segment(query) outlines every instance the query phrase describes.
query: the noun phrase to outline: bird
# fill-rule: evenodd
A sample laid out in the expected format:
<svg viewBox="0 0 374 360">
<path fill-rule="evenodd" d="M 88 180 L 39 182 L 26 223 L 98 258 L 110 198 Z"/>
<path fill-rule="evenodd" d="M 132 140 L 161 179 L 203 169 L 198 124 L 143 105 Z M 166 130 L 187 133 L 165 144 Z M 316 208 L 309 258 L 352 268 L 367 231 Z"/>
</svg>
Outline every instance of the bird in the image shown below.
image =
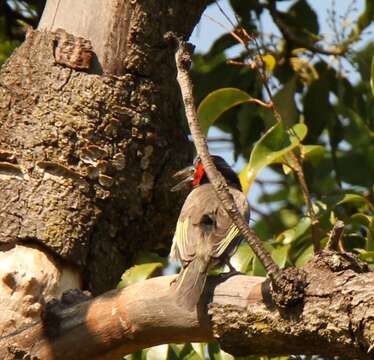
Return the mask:
<svg viewBox="0 0 374 360">
<path fill-rule="evenodd" d="M 196 157 L 192 166 L 183 169 L 176 173 L 174 177 L 180 177 L 184 179 L 173 187 L 171 191 L 178 191 L 187 186 L 193 187 L 183 205 L 178 219 L 170 253 L 170 259 L 181 263 L 181 270 L 176 279 L 172 284 L 175 291 L 177 305 L 191 311 L 196 308 L 204 288 L 209 271 L 223 265 L 228 265 L 231 271 L 236 271 L 229 262 L 229 258 L 235 251 L 241 240 L 239 231 L 217 197 L 214 189 L 207 176 L 200 158 Z M 212 160 L 216 167 L 225 178 L 231 193 L 240 213 L 249 221 L 249 206 L 247 198 L 243 191 L 238 176 L 221 156 L 212 155 Z"/>
</svg>

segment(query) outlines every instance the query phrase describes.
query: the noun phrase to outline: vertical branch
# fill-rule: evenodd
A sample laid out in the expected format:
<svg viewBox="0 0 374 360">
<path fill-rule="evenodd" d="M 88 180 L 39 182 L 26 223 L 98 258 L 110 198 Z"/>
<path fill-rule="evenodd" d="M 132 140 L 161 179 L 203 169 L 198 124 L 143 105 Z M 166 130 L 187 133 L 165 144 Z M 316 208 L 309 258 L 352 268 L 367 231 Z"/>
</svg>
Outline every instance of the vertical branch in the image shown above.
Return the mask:
<svg viewBox="0 0 374 360">
<path fill-rule="evenodd" d="M 238 211 L 233 198 L 228 189 L 226 181 L 219 171 L 215 167 L 210 157 L 207 143 L 197 119 L 196 109 L 194 103 L 192 90 L 193 86 L 188 73 L 191 61 L 192 46 L 186 42 L 178 40 L 179 46 L 175 56 L 177 68 L 177 79 L 180 86 L 186 114 L 186 116 L 191 133 L 197 152 L 201 159 L 210 182 L 213 186 L 218 198 L 222 203 L 227 212 L 237 227 L 267 271 L 271 279 L 275 279 L 276 275 L 279 271 L 279 267 L 273 260 L 270 255 L 263 246 L 261 241 L 253 231 L 249 227 L 247 223 Z"/>
<path fill-rule="evenodd" d="M 301 161 L 295 151 L 291 151 L 290 155 L 294 166 L 291 167 L 295 172 L 299 182 L 303 195 L 304 201 L 306 205 L 308 210 L 308 214 L 311 220 L 312 226 L 312 240 L 314 247 L 315 252 L 320 252 L 320 232 L 319 221 L 317 218 L 313 208 L 313 205 L 308 187 L 305 178 L 303 170 Z M 270 99 L 271 103 L 271 109 L 273 113 L 275 119 L 277 123 L 281 123 L 283 121 L 281 115 L 277 110 L 276 105 L 274 102 L 272 93 L 269 86 L 265 71 L 266 66 L 262 57 L 261 50 L 256 38 L 248 36 L 250 35 L 244 30 L 246 29 L 241 29 L 241 33 L 243 33 L 245 38 L 252 39 L 256 47 L 256 50 L 261 62 L 261 67 L 256 68 L 260 75 L 261 80 Z M 242 39 L 242 42 L 249 53 L 249 49 L 247 43 Z"/>
<path fill-rule="evenodd" d="M 299 182 L 303 196 L 304 201 L 307 207 L 307 212 L 309 217 L 311 221 L 312 237 L 312 242 L 314 247 L 314 251 L 317 252 L 321 251 L 320 244 L 320 230 L 319 221 L 314 210 L 309 189 L 306 182 L 300 158 L 296 155 L 293 150 L 290 155 L 292 161 L 292 165 L 291 167 L 295 173 Z"/>
<path fill-rule="evenodd" d="M 261 51 L 260 47 L 255 37 L 253 37 L 253 41 L 256 47 L 256 50 L 259 56 L 261 62 L 261 66 L 260 69 L 257 68 L 260 75 L 261 80 L 263 84 L 271 102 L 272 106 L 271 108 L 275 119 L 277 123 L 281 123 L 282 119 L 280 114 L 277 109 L 270 87 L 267 80 L 266 73 L 265 68 L 266 70 L 266 65 L 264 62 Z M 249 51 L 248 45 L 246 45 L 246 50 Z"/>
<path fill-rule="evenodd" d="M 267 107 L 271 109 L 276 122 L 280 123 L 283 121 L 281 116 L 277 109 L 268 81 L 266 74 L 266 65 L 264 62 L 260 46 L 254 36 L 250 36 L 244 28 L 239 25 L 239 20 L 237 19 L 239 31 L 235 32 L 230 32 L 233 37 L 247 50 L 248 54 L 250 54 L 250 50 L 247 41 L 252 40 L 255 46 L 256 51 L 262 65 L 255 67 L 260 77 L 262 83 L 269 98 L 270 102 Z M 290 157 L 293 163 L 291 167 L 296 174 L 303 194 L 304 201 L 307 207 L 309 216 L 312 224 L 312 240 L 315 252 L 320 251 L 320 232 L 319 221 L 316 216 L 308 187 L 305 178 L 301 160 L 295 152 L 291 150 Z M 234 25 L 220 6 L 217 1 L 216 3 L 218 7 L 232 25 L 234 28 Z M 259 101 L 258 103 L 263 106 Z"/>
<path fill-rule="evenodd" d="M 342 237 L 344 230 L 344 222 L 340 220 L 337 220 L 332 229 L 330 233 L 328 241 L 326 247 L 326 249 L 334 251 L 336 251 L 338 247 L 338 245 Z"/>
</svg>

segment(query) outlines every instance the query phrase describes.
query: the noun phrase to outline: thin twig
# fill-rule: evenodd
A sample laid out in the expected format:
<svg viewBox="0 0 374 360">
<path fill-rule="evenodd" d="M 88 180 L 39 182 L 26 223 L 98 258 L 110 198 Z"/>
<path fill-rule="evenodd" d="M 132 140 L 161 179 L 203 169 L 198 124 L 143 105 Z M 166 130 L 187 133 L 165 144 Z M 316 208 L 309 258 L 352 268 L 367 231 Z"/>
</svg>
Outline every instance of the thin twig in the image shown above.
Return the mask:
<svg viewBox="0 0 374 360">
<path fill-rule="evenodd" d="M 219 10 L 226 19 L 231 25 L 234 29 L 236 27 L 234 23 L 232 22 L 230 18 L 223 9 L 220 5 L 218 1 L 216 0 L 215 1 L 215 3 Z"/>
<path fill-rule="evenodd" d="M 320 231 L 319 222 L 313 208 L 313 205 L 308 187 L 305 178 L 301 160 L 297 154 L 293 151 L 290 152 L 291 159 L 294 164 L 290 167 L 295 171 L 301 187 L 304 199 L 312 225 L 312 240 L 315 252 L 320 251 Z M 277 123 L 282 123 L 282 118 L 274 102 L 272 93 L 269 86 L 265 69 L 266 65 L 263 59 L 260 47 L 255 37 L 248 34 L 244 28 L 240 28 L 240 32 L 244 38 L 239 41 L 249 53 L 249 49 L 247 39 L 252 39 L 255 45 L 257 53 L 260 59 L 262 66 L 255 68 L 258 70 L 262 82 L 270 100 L 268 108 L 272 110 L 275 119 Z"/>
<path fill-rule="evenodd" d="M 273 114 L 275 119 L 277 123 L 281 123 L 282 121 L 281 116 L 277 109 L 277 107 L 274 101 L 274 99 L 267 80 L 268 80 L 266 74 L 266 65 L 263 58 L 260 47 L 255 37 L 253 37 L 253 40 L 256 47 L 256 50 L 259 56 L 262 65 L 258 71 L 263 84 L 270 100 L 273 105 L 272 108 Z M 243 31 L 245 31 L 244 28 Z"/>
<path fill-rule="evenodd" d="M 244 46 L 245 46 L 245 44 L 241 38 L 233 31 L 231 31 L 224 25 L 223 24 L 212 17 L 206 14 L 204 14 L 204 16 L 224 29 L 233 37 L 241 44 Z"/>
<path fill-rule="evenodd" d="M 279 12 L 275 6 L 275 2 L 271 2 L 267 7 L 272 18 L 274 22 L 278 27 L 280 31 L 283 35 L 285 39 L 292 42 L 299 47 L 307 49 L 314 53 L 325 55 L 333 55 L 337 56 L 346 54 L 347 49 L 343 47 L 341 48 L 325 49 L 318 46 L 307 40 L 303 39 L 290 28 L 282 19 Z"/>
<path fill-rule="evenodd" d="M 281 122 L 281 117 L 275 105 L 271 91 L 267 81 L 266 73 L 265 68 L 266 66 L 262 57 L 261 50 L 259 45 L 255 37 L 250 36 L 244 28 L 240 26 L 238 17 L 236 17 L 238 24 L 240 34 L 238 34 L 234 31 L 230 31 L 227 27 L 215 19 L 207 15 L 206 16 L 211 20 L 223 28 L 243 46 L 246 50 L 249 55 L 251 51 L 248 45 L 248 40 L 252 39 L 255 43 L 256 49 L 259 55 L 261 63 L 261 70 L 258 71 L 260 75 L 263 84 L 270 100 L 268 103 L 261 102 L 263 104 L 268 104 L 265 107 L 272 109 L 275 119 L 278 123 Z M 228 16 L 216 1 L 216 4 L 221 12 L 226 18 L 231 25 L 235 28 L 234 24 Z M 261 100 L 254 99 L 254 101 L 260 104 Z M 239 64 L 233 61 L 230 63 L 237 65 Z M 246 38 L 244 40 L 242 36 Z"/>
<path fill-rule="evenodd" d="M 247 101 L 248 102 L 252 102 L 257 104 L 263 107 L 270 109 L 274 109 L 274 105 L 273 102 L 266 102 L 262 101 L 259 99 L 255 98 L 252 98 Z"/>
<path fill-rule="evenodd" d="M 312 240 L 314 247 L 315 252 L 320 251 L 320 231 L 319 222 L 313 208 L 313 205 L 308 187 L 305 178 L 300 158 L 298 156 L 293 150 L 289 153 L 294 164 L 294 166 L 290 166 L 295 172 L 299 181 L 302 191 L 304 199 L 306 205 L 308 210 L 308 214 L 311 220 L 312 226 Z M 267 80 L 264 68 L 265 65 L 263 59 L 259 45 L 255 38 L 253 38 L 257 51 L 262 63 L 262 68 L 261 66 L 259 71 L 260 77 L 265 88 L 271 101 L 269 107 L 273 112 L 274 117 L 277 123 L 282 123 L 282 118 L 276 107 L 274 103 L 272 94 L 269 86 Z M 247 45 L 244 46 L 248 49 Z M 246 31 L 243 29 L 244 33 Z"/>
<path fill-rule="evenodd" d="M 315 253 L 321 251 L 320 244 L 320 230 L 319 221 L 314 210 L 313 205 L 311 198 L 310 192 L 307 185 L 300 158 L 296 155 L 294 151 L 290 151 L 290 157 L 293 165 L 288 164 L 295 173 L 298 179 L 306 206 L 307 206 L 307 211 L 311 221 L 312 239 L 313 244 Z"/>
<path fill-rule="evenodd" d="M 344 231 L 344 222 L 340 220 L 337 220 L 334 225 L 330 233 L 328 241 L 326 246 L 327 250 L 331 250 L 336 251 L 338 248 L 339 243 Z"/>
<path fill-rule="evenodd" d="M 192 88 L 193 88 L 188 72 L 191 61 L 192 50 L 191 45 L 178 39 L 179 46 L 175 56 L 177 67 L 177 79 L 180 86 L 183 100 L 185 108 L 186 116 L 193 140 L 198 154 L 203 164 L 210 182 L 213 186 L 218 198 L 237 227 L 267 271 L 270 278 L 274 280 L 279 271 L 279 267 L 273 260 L 262 244 L 261 240 L 257 236 L 249 227 L 247 223 L 238 210 L 231 194 L 228 189 L 226 181 L 222 175 L 216 168 L 210 157 L 206 140 L 204 136 L 197 118 L 196 109 L 194 104 Z"/>
</svg>

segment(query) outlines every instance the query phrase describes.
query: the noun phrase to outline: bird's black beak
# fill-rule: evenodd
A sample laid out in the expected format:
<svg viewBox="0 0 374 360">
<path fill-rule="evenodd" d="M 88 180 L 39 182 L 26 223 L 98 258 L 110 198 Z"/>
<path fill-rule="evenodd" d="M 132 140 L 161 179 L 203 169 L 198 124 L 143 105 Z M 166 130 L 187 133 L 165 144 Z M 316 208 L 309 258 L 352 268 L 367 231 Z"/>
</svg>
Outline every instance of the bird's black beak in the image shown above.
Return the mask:
<svg viewBox="0 0 374 360">
<path fill-rule="evenodd" d="M 194 178 L 194 174 L 195 168 L 193 165 L 191 165 L 179 171 L 172 176 L 177 179 L 182 179 L 175 186 L 171 188 L 172 193 L 173 192 L 180 191 L 184 189 L 190 189 Z"/>
</svg>

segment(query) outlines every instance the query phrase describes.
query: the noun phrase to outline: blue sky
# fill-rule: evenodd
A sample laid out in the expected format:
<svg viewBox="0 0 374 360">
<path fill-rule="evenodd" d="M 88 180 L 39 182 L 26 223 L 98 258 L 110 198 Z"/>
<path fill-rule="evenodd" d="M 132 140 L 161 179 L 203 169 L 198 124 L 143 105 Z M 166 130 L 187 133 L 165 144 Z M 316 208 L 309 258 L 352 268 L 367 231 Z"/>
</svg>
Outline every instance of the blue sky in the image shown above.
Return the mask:
<svg viewBox="0 0 374 360">
<path fill-rule="evenodd" d="M 214 41 L 216 39 L 226 31 L 207 17 L 204 15 L 207 15 L 215 19 L 230 28 L 230 26 L 215 4 L 211 4 L 205 11 L 199 23 L 196 27 L 190 39 L 190 41 L 196 45 L 196 51 L 201 52 L 206 52 Z M 320 26 L 321 32 L 327 33 L 331 33 L 327 24 L 328 9 L 329 10 L 333 9 L 334 2 L 337 14 L 341 15 L 345 13 L 353 1 L 356 7 L 359 11 L 363 9 L 365 4 L 365 0 L 309 0 L 308 2 L 318 14 L 320 21 Z M 267 30 L 269 32 L 277 32 L 277 30 L 267 13 L 263 17 L 263 25 Z M 227 0 L 219 0 L 219 4 L 230 17 L 231 19 L 235 19 L 230 6 Z M 290 1 L 279 2 L 277 6 L 279 10 L 285 10 L 295 2 L 290 0 Z M 355 18 L 353 12 L 351 20 Z"/>
</svg>

